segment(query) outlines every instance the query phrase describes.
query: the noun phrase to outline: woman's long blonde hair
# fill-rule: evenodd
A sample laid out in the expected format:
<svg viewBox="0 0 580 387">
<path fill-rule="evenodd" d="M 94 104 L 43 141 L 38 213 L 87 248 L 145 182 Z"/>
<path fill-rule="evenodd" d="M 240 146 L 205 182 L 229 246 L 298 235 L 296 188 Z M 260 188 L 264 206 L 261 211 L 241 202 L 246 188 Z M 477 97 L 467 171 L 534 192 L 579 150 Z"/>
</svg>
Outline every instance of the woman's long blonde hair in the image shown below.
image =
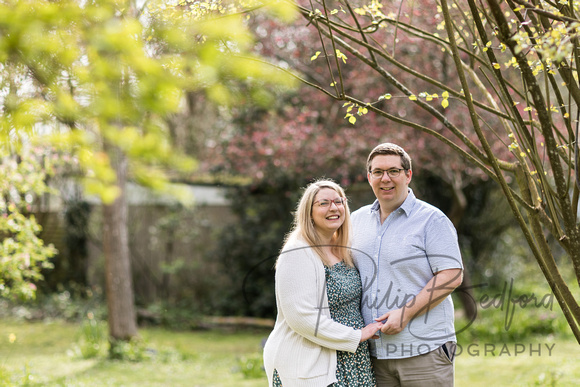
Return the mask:
<svg viewBox="0 0 580 387">
<path fill-rule="evenodd" d="M 312 218 L 312 211 L 314 199 L 319 191 L 324 188 L 329 188 L 338 193 L 340 197 L 346 197 L 343 188 L 333 181 L 328 179 L 322 179 L 309 184 L 306 188 L 299 202 L 295 213 L 293 227 L 287 236 L 284 245 L 293 237 L 298 237 L 306 241 L 318 255 L 325 265 L 329 263 L 322 248 L 324 244 L 321 240 Z M 343 223 L 334 234 L 331 241 L 332 248 L 332 252 L 346 264 L 349 266 L 353 266 L 350 241 L 351 229 L 350 211 L 348 204 L 348 199 L 344 201 L 345 214 Z"/>
</svg>

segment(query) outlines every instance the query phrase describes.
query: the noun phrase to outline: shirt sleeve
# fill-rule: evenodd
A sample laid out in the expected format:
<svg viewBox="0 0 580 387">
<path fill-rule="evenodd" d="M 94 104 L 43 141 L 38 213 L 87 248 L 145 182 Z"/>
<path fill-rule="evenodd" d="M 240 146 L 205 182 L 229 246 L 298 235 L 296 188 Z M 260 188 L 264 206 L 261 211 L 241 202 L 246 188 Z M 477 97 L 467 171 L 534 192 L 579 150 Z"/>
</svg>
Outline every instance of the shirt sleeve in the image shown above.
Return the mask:
<svg viewBox="0 0 580 387">
<path fill-rule="evenodd" d="M 456 230 L 451 221 L 443 214 L 433 218 L 429 223 L 426 229 L 425 249 L 427 257 L 433 273 L 449 269 L 463 269 L 463 266 Z"/>
<path fill-rule="evenodd" d="M 279 307 L 283 311 L 284 317 L 290 328 L 303 337 L 321 346 L 336 350 L 355 352 L 359 344 L 362 332 L 336 322 L 329 317 L 328 307 L 326 299 L 326 283 L 316 276 L 317 271 L 316 264 L 304 249 L 300 249 L 283 253 L 280 258 L 276 271 L 276 291 L 278 295 Z"/>
</svg>

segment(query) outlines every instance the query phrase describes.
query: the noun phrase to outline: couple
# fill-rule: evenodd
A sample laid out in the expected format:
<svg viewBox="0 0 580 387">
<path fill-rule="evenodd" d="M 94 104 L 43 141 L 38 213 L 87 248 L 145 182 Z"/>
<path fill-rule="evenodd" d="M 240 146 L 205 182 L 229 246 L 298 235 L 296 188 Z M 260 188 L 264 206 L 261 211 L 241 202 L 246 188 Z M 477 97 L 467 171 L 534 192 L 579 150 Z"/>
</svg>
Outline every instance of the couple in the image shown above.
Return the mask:
<svg viewBox="0 0 580 387">
<path fill-rule="evenodd" d="M 408 185 L 412 179 L 411 160 L 405 151 L 397 145 L 386 143 L 373 148 L 367 159 L 367 177 L 377 199 L 373 205 L 366 206 L 353 213 L 352 222 L 343 189 L 333 181 L 323 180 L 310 184 L 306 189 L 298 205 L 293 230 L 288 236 L 276 265 L 276 298 L 278 313 L 275 326 L 264 347 L 264 363 L 270 386 L 292 387 L 297 386 L 322 387 L 371 386 L 453 386 L 455 339 L 453 321 L 453 306 L 450 294 L 461 282 L 463 268 L 455 229 L 447 217 L 439 210 L 416 198 Z"/>
</svg>

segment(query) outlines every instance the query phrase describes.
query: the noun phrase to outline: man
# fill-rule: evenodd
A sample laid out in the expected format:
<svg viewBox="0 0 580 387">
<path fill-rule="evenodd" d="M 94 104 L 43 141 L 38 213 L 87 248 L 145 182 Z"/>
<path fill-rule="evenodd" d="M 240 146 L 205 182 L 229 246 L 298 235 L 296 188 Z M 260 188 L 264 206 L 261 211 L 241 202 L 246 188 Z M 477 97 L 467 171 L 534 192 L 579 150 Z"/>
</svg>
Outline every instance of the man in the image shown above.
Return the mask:
<svg viewBox="0 0 580 387">
<path fill-rule="evenodd" d="M 352 214 L 354 236 L 353 241 L 353 255 L 363 283 L 362 312 L 366 324 L 376 321 L 384 321 L 379 340 L 371 340 L 371 356 L 379 387 L 396 386 L 409 387 L 430 386 L 454 386 L 454 357 L 456 345 L 454 326 L 454 311 L 450 293 L 461 284 L 463 267 L 455 229 L 449 219 L 438 209 L 416 198 L 412 190 L 408 187 L 412 177 L 411 158 L 400 146 L 386 142 L 374 148 L 369 155 L 367 162 L 367 178 L 377 199 L 374 204 L 363 207 Z"/>
</svg>

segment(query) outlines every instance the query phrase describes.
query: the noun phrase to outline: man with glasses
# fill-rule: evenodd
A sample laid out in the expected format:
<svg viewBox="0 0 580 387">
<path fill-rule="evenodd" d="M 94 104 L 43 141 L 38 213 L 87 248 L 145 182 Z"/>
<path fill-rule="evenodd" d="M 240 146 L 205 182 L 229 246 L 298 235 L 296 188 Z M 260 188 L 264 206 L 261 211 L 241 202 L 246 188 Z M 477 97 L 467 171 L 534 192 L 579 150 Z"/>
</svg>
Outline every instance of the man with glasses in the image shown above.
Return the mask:
<svg viewBox="0 0 580 387">
<path fill-rule="evenodd" d="M 384 322 L 379 339 L 370 341 L 371 357 L 379 387 L 394 386 L 411 387 L 428 386 L 453 386 L 456 339 L 454 327 L 454 311 L 450 293 L 461 284 L 463 267 L 455 229 L 450 220 L 438 209 L 416 198 L 409 186 L 412 177 L 411 160 L 408 154 L 399 146 L 389 143 L 379 145 L 372 150 L 367 159 L 367 177 L 377 200 L 371 205 L 364 206 L 352 214 L 353 230 L 353 255 L 362 280 L 363 290 L 361 309 L 366 324 L 376 321 Z"/>
</svg>

